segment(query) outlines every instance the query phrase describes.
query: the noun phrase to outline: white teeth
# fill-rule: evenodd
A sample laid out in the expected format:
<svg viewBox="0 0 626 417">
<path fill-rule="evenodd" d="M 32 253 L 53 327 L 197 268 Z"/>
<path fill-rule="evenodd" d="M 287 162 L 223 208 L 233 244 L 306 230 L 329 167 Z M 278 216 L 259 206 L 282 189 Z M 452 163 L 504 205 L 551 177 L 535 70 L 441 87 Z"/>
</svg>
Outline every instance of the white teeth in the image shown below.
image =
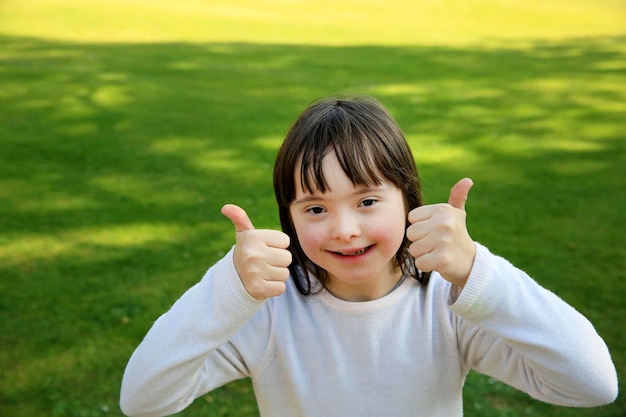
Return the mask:
<svg viewBox="0 0 626 417">
<path fill-rule="evenodd" d="M 356 256 L 362 254 L 366 252 L 368 248 L 366 247 L 356 252 L 350 253 L 342 253 L 342 255 L 347 256 Z"/>
</svg>

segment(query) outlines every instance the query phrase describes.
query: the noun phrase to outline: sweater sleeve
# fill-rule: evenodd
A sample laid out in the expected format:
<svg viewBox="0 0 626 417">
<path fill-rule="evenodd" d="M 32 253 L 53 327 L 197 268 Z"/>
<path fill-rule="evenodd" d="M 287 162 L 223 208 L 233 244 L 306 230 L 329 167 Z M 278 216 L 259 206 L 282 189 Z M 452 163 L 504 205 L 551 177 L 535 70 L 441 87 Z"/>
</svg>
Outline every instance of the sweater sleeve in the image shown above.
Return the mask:
<svg viewBox="0 0 626 417">
<path fill-rule="evenodd" d="M 233 263 L 232 250 L 225 257 L 208 270 L 202 280 L 182 295 L 171 308 L 155 322 L 128 362 L 122 382 L 120 404 L 122 411 L 128 416 L 162 416 L 176 413 L 188 406 L 195 398 L 222 384 L 247 375 L 246 365 L 232 346 L 228 342 L 264 304 L 247 294 L 238 276 Z"/>
<path fill-rule="evenodd" d="M 503 258 L 493 255 L 484 247 L 477 244 L 477 253 L 475 263 L 466 286 L 460 293 L 451 292 L 451 310 L 458 315 L 459 345 L 464 355 L 467 366 L 479 372 L 496 378 L 545 402 L 564 406 L 587 407 L 603 405 L 614 401 L 618 391 L 617 375 L 607 347 L 590 322 L 582 315 L 554 294 L 540 286 L 525 273 L 516 268 Z"/>
</svg>

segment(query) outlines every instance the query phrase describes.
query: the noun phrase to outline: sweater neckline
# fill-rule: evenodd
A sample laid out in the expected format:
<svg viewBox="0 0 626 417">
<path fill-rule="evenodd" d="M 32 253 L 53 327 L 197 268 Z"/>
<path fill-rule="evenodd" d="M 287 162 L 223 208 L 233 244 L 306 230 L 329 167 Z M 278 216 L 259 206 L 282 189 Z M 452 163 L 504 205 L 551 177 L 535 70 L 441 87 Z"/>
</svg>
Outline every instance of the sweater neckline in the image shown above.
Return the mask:
<svg viewBox="0 0 626 417">
<path fill-rule="evenodd" d="M 366 314 L 383 309 L 395 304 L 409 292 L 414 285 L 420 285 L 417 281 L 410 279 L 402 278 L 400 283 L 387 294 L 377 299 L 369 301 L 348 301 L 338 298 L 325 289 L 323 289 L 316 295 L 322 303 L 331 309 L 346 313 L 357 314 Z"/>
</svg>

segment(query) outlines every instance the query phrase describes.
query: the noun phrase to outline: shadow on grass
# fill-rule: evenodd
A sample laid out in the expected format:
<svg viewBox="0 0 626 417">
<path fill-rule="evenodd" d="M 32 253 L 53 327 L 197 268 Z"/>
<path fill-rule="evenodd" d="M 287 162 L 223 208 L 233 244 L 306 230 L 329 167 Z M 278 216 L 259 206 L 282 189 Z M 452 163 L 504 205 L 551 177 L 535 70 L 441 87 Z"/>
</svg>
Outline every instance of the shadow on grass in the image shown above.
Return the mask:
<svg viewBox="0 0 626 417">
<path fill-rule="evenodd" d="M 232 226 L 218 213 L 222 203 L 233 202 L 245 207 L 258 227 L 279 227 L 271 187 L 273 156 L 291 121 L 316 97 L 344 93 L 373 94 L 398 118 L 414 150 L 429 202 L 445 201 L 450 187 L 461 176 L 471 176 L 476 182 L 468 203 L 469 225 L 473 237 L 510 259 L 589 316 L 610 345 L 620 372 L 626 371 L 622 294 L 626 288 L 624 220 L 626 177 L 625 132 L 626 74 L 624 38 L 580 39 L 569 42 L 537 44 L 527 49 L 460 49 L 440 47 L 327 47 L 241 44 L 82 44 L 0 36 L 0 197 L 0 283 L 1 357 L 0 415 L 117 415 L 117 396 L 124 363 L 153 320 L 233 245 Z M 626 411 L 625 401 L 598 410 L 573 410 L 540 405 L 485 378 L 472 377 L 467 385 L 466 416 L 540 415 L 545 416 L 622 416 Z M 238 383 L 205 397 L 182 415 L 256 415 L 248 383 Z"/>
</svg>

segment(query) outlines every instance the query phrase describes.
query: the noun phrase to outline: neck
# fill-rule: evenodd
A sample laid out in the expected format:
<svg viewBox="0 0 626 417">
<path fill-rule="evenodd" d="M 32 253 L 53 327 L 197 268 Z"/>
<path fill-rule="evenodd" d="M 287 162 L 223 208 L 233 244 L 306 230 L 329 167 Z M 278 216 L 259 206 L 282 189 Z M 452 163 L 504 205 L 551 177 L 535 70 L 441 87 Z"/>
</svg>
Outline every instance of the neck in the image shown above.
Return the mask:
<svg viewBox="0 0 626 417">
<path fill-rule="evenodd" d="M 400 268 L 396 267 L 388 276 L 357 283 L 347 283 L 329 276 L 329 281 L 325 287 L 335 297 L 345 301 L 356 302 L 362 302 L 375 300 L 385 296 L 399 287 L 404 280 L 404 276 Z"/>
</svg>

